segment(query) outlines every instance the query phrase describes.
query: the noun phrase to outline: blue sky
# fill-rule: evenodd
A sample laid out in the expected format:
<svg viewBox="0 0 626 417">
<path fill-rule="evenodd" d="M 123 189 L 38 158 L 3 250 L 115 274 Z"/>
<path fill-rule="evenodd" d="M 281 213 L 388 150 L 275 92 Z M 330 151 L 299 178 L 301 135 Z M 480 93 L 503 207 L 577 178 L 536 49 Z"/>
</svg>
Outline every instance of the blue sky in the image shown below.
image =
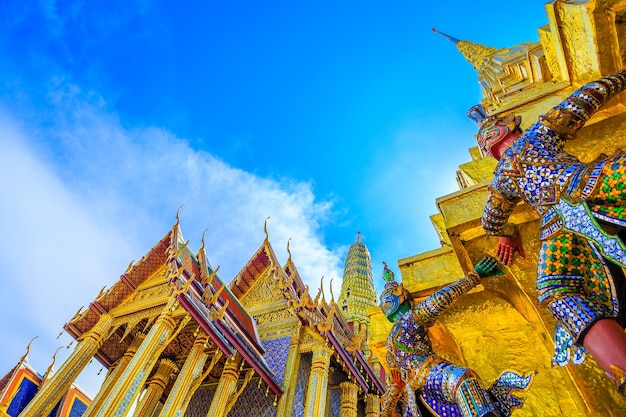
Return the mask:
<svg viewBox="0 0 626 417">
<path fill-rule="evenodd" d="M 4 231 L 0 254 L 0 330 L 5 336 L 0 374 L 17 362 L 30 338 L 39 336 L 30 354 L 31 364 L 43 373 L 56 349 L 72 340 L 67 336 L 55 337 L 78 308 L 89 303 L 103 286 L 114 283 L 130 261 L 140 259 L 170 228 L 181 204 L 181 229 L 195 251 L 206 228 L 207 255 L 226 281 L 233 277 L 264 240 L 263 223 L 266 217 L 271 241 L 281 261 L 285 261 L 287 240 L 291 238 L 291 252 L 307 283 L 317 289 L 320 278 L 333 279 L 337 296 L 347 249 L 359 230 L 373 258 L 375 281 L 380 281 L 382 260 L 394 266 L 397 260 L 439 247 L 429 216 L 436 213 L 435 198 L 456 191 L 455 170 L 468 159 L 476 127 L 464 113 L 481 98 L 476 74 L 452 44 L 430 31 L 432 27 L 456 37 L 500 48 L 538 40 L 537 28 L 547 23 L 543 1 L 511 2 L 476 1 L 424 2 L 409 1 L 221 2 L 109 1 L 105 2 L 4 0 L 0 6 L 0 214 Z M 97 377 L 90 376 L 78 381 L 95 395 Z M 60 350 L 59 362 L 71 349 Z"/>
</svg>

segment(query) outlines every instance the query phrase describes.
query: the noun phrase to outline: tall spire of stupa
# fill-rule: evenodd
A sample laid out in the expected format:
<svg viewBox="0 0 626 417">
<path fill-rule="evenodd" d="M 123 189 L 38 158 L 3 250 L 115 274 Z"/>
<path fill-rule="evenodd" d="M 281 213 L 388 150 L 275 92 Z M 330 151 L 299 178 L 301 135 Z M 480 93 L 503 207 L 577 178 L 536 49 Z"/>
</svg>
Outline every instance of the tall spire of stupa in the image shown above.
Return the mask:
<svg viewBox="0 0 626 417">
<path fill-rule="evenodd" d="M 370 254 L 366 246 L 361 240 L 361 235 L 359 231 L 356 240 L 350 247 L 345 261 L 342 288 L 338 303 L 347 321 L 353 328 L 355 332 L 359 332 L 362 326 L 369 328 L 369 320 L 367 314 L 367 309 L 377 305 L 376 298 L 376 292 L 373 284 L 372 265 Z"/>
<path fill-rule="evenodd" d="M 470 62 L 477 72 L 481 73 L 487 61 L 487 57 L 488 57 L 498 51 L 498 48 L 486 46 L 465 40 L 460 40 L 441 32 L 434 28 L 433 27 L 432 31 L 439 34 L 446 39 L 453 43 L 461 53 L 462 53 L 466 60 Z"/>
<path fill-rule="evenodd" d="M 455 45 L 467 61 L 471 63 L 478 75 L 478 80 L 484 95 L 481 103 L 487 114 L 492 115 L 515 107 L 527 102 L 538 95 L 541 89 L 563 88 L 552 83 L 546 84 L 554 78 L 550 70 L 550 65 L 545 56 L 541 42 L 526 42 L 507 48 L 499 48 L 491 47 L 464 40 L 460 40 L 432 28 L 433 32 L 437 33 Z M 537 94 L 529 94 L 530 89 L 537 89 Z"/>
</svg>

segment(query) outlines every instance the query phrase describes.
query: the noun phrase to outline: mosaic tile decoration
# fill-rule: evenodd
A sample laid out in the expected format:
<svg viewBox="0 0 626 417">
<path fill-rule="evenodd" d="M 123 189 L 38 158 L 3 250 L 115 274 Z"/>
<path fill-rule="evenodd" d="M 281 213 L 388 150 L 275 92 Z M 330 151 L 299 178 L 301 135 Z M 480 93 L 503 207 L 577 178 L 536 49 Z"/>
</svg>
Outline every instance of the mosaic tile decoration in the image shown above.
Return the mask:
<svg viewBox="0 0 626 417">
<path fill-rule="evenodd" d="M 74 398 L 71 407 L 68 417 L 81 417 L 84 413 L 86 410 L 88 405 L 83 402 L 78 398 Z"/>
<path fill-rule="evenodd" d="M 258 378 L 254 378 L 244 390 L 238 400 L 233 407 L 229 415 L 233 417 L 246 417 L 250 416 L 261 417 L 273 417 L 276 413 L 276 407 L 273 405 L 274 401 L 274 396 L 265 396 L 265 384 L 258 385 Z M 290 336 L 281 338 L 261 341 L 262 345 L 266 352 L 265 359 L 269 367 L 274 374 L 274 378 L 278 385 L 282 387 L 289 349 Z M 217 388 L 217 383 L 212 385 L 200 387 L 191 399 L 185 417 L 205 417 Z"/>
<path fill-rule="evenodd" d="M 296 389 L 294 398 L 293 417 L 304 417 L 304 410 L 306 395 L 306 389 L 308 382 L 312 361 L 312 353 L 301 354 Z"/>
<path fill-rule="evenodd" d="M 207 417 L 207 413 L 216 390 L 218 384 L 212 384 L 210 385 L 201 386 L 192 397 L 186 410 L 185 417 Z"/>
<path fill-rule="evenodd" d="M 289 336 L 280 338 L 260 341 L 266 352 L 265 359 L 267 362 L 269 367 L 274 373 L 274 379 L 278 385 L 282 387 L 286 366 L 288 356 L 291 337 Z"/>
<path fill-rule="evenodd" d="M 253 378 L 249 383 L 241 394 L 237 401 L 228 415 L 230 417 L 275 417 L 277 409 L 274 405 L 274 395 L 265 396 L 266 389 L 266 385 L 262 383 L 259 388 L 259 378 Z M 240 382 L 237 389 L 241 386 Z"/>
<path fill-rule="evenodd" d="M 38 390 L 38 386 L 32 381 L 28 378 L 24 377 L 19 385 L 19 387 L 8 408 L 8 414 L 11 416 L 17 416 L 26 406 L 32 399 L 35 395 Z"/>
</svg>

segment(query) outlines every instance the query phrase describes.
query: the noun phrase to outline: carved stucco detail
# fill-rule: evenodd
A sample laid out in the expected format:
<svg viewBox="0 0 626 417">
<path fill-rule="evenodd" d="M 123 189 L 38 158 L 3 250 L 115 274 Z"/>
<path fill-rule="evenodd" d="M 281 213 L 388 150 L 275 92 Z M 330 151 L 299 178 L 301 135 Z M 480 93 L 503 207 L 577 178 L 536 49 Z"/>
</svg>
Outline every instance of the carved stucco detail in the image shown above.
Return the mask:
<svg viewBox="0 0 626 417">
<path fill-rule="evenodd" d="M 275 304 L 278 300 L 284 302 L 284 297 L 273 275 L 268 271 L 266 271 L 247 292 L 241 299 L 241 302 L 253 315 L 255 310 Z"/>
<path fill-rule="evenodd" d="M 256 321 L 259 326 L 263 326 L 275 324 L 285 323 L 292 322 L 296 319 L 292 313 L 286 308 L 285 309 L 273 311 L 269 313 L 263 314 L 256 317 Z"/>
</svg>

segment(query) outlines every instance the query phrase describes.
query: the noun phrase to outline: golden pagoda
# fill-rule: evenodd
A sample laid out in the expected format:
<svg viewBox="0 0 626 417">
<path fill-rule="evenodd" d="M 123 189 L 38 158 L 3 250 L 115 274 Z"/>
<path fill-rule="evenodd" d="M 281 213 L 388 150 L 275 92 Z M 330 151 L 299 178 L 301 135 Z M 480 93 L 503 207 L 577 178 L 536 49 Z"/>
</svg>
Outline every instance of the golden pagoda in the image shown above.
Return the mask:
<svg viewBox="0 0 626 417">
<path fill-rule="evenodd" d="M 350 246 L 347 254 L 344 266 L 344 272 L 339 302 L 346 320 L 356 332 L 364 331 L 368 332 L 369 322 L 366 310 L 377 305 L 377 297 L 373 282 L 371 257 L 368 249 L 365 244 L 361 241 L 360 231 L 357 235 L 357 241 Z"/>
<path fill-rule="evenodd" d="M 529 206 L 519 205 L 510 220 L 519 225 L 524 241 L 525 259 L 517 258 L 502 276 L 487 278 L 443 315 L 429 331 L 434 350 L 441 356 L 455 363 L 472 368 L 489 384 L 499 373 L 508 369 L 529 373 L 536 371 L 532 387 L 525 395 L 525 406 L 513 412 L 513 416 L 624 416 L 626 400 L 616 392 L 614 384 L 590 357 L 582 365 L 552 366 L 554 319 L 547 311 L 537 306 L 535 286 L 539 247 L 538 217 Z M 445 35 L 477 71 L 484 96 L 481 103 L 489 115 L 512 112 L 522 117 L 522 129 L 526 129 L 542 114 L 557 104 L 583 84 L 624 67 L 626 54 L 626 1 L 569 1 L 555 0 L 545 4 L 548 24 L 538 29 L 540 42 L 531 42 L 501 49 L 487 47 Z M 496 161 L 483 155 L 477 147 L 469 150 L 471 160 L 460 166 L 456 174 L 459 190 L 436 200 L 439 212 L 430 218 L 442 245 L 430 251 L 399 259 L 398 264 L 404 286 L 417 302 L 445 285 L 465 275 L 484 254 L 494 254 L 498 239 L 486 236 L 480 223 Z M 608 154 L 625 145 L 626 117 L 624 97 L 617 97 L 594 116 L 578 134 L 576 140 L 567 142 L 566 151 L 586 162 L 595 159 L 601 152 Z M 391 325 L 377 307 L 369 310 L 372 327 L 369 345 L 385 367 L 385 342 Z"/>
<path fill-rule="evenodd" d="M 371 256 L 367 247 L 361 239 L 361 233 L 358 231 L 356 241 L 349 247 L 345 262 L 341 291 L 338 302 L 347 323 L 357 336 L 363 342 L 367 340 L 371 332 L 371 326 L 367 311 L 377 306 L 377 297 L 373 280 Z M 379 377 L 384 380 L 384 372 L 377 358 L 372 357 L 372 366 Z M 371 351 L 367 343 L 363 343 L 364 354 L 370 355 Z"/>
</svg>

